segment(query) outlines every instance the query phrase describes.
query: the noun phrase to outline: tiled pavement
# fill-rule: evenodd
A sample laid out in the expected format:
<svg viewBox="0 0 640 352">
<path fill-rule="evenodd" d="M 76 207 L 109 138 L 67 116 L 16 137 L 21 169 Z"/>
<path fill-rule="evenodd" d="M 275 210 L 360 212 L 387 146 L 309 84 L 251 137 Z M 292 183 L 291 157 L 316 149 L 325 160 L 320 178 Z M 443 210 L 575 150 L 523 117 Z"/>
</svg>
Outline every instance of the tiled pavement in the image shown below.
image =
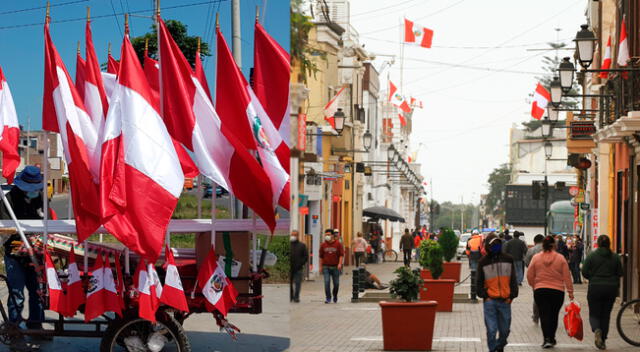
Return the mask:
<svg viewBox="0 0 640 352">
<path fill-rule="evenodd" d="M 353 267 L 347 267 L 342 278 L 338 304 L 324 304 L 324 294 L 322 277 L 303 283 L 301 303 L 292 305 L 290 318 L 291 344 L 290 352 L 309 352 L 316 351 L 329 352 L 382 351 L 381 313 L 376 303 L 350 303 L 352 272 Z M 482 309 L 482 304 L 454 303 L 453 312 L 439 312 L 436 317 L 433 347 L 434 351 L 487 351 Z M 512 306 L 512 316 L 511 333 L 505 351 L 541 351 L 542 335 L 539 326 L 531 322 L 532 291 L 525 281 L 520 289 L 520 294 Z M 597 350 L 593 344 L 593 335 L 589 329 L 586 299 L 586 284 L 576 286 L 576 300 L 582 304 L 582 315 L 584 326 L 584 338 L 582 342 L 567 337 L 560 318 L 557 336 L 558 344 L 554 350 L 567 351 Z M 638 351 L 638 347 L 633 347 L 627 344 L 620 338 L 612 321 L 610 332 L 610 338 L 607 342 L 608 351 Z M 387 263 L 368 266 L 368 270 L 380 277 L 383 282 L 387 282 L 393 278 L 393 270 L 402 263 Z M 466 293 L 470 290 L 468 280 L 456 287 L 456 293 Z M 468 267 L 465 262 L 463 266 L 462 279 L 468 275 Z"/>
</svg>

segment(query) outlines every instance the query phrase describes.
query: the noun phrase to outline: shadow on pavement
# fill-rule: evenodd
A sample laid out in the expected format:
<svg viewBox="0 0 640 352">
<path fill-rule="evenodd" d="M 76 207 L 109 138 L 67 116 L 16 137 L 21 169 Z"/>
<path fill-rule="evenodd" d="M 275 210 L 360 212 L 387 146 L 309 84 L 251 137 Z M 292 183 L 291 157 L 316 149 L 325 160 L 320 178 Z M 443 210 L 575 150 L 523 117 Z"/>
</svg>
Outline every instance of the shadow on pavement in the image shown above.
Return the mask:
<svg viewBox="0 0 640 352">
<path fill-rule="evenodd" d="M 247 352 L 279 352 L 287 350 L 290 345 L 290 339 L 285 337 L 250 334 L 238 334 L 238 341 L 233 341 L 228 334 L 224 333 L 200 332 L 187 332 L 187 336 L 189 337 L 193 351 Z"/>
</svg>

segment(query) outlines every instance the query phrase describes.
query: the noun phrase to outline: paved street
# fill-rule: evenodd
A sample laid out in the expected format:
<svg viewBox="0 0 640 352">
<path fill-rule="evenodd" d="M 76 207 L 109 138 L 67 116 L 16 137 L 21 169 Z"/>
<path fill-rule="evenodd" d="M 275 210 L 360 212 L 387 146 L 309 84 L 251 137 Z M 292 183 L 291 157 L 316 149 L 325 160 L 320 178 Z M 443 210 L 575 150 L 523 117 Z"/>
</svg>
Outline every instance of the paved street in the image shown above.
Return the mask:
<svg viewBox="0 0 640 352">
<path fill-rule="evenodd" d="M 242 332 L 238 337 L 238 341 L 233 341 L 227 334 L 219 332 L 212 316 L 208 314 L 196 314 L 189 317 L 185 322 L 184 328 L 187 332 L 193 351 L 219 352 L 275 352 L 286 351 L 289 346 L 289 318 L 288 285 L 264 285 L 263 313 L 259 315 L 239 314 L 229 314 L 229 321 L 237 326 Z M 47 352 L 93 352 L 99 349 L 100 340 L 95 338 L 67 338 L 57 337 L 51 342 L 43 343 L 41 350 Z M 6 301 L 6 288 L 1 288 L 3 305 Z M 0 344 L 0 352 L 9 351 L 8 347 Z M 54 318 L 57 316 L 48 311 L 48 316 Z"/>
<path fill-rule="evenodd" d="M 377 303 L 350 303 L 352 267 L 348 267 L 341 279 L 341 286 L 338 304 L 325 305 L 322 278 L 305 283 L 302 288 L 301 303 L 293 306 L 291 312 L 291 324 L 292 352 L 382 351 L 381 315 Z M 453 312 L 437 313 L 435 327 L 433 347 L 435 351 L 487 351 L 481 304 L 461 303 L 454 303 Z M 539 327 L 531 321 L 532 290 L 525 282 L 521 288 L 519 297 L 513 302 L 511 333 L 506 351 L 541 351 L 542 335 Z M 567 337 L 560 322 L 557 336 L 558 344 L 555 350 L 566 351 L 597 350 L 593 344 L 593 335 L 588 324 L 588 313 L 586 303 L 586 285 L 576 285 L 576 300 L 582 304 L 583 309 L 581 313 L 585 328 L 582 342 Z M 394 278 L 392 271 L 401 263 L 368 264 L 368 270 L 379 276 L 384 283 Z M 637 347 L 628 346 L 619 336 L 612 321 L 610 338 L 607 342 L 609 351 L 637 351 Z M 469 280 L 456 287 L 456 293 L 465 293 L 469 291 Z M 463 265 L 463 279 L 468 275 L 468 268 L 465 261 Z"/>
</svg>

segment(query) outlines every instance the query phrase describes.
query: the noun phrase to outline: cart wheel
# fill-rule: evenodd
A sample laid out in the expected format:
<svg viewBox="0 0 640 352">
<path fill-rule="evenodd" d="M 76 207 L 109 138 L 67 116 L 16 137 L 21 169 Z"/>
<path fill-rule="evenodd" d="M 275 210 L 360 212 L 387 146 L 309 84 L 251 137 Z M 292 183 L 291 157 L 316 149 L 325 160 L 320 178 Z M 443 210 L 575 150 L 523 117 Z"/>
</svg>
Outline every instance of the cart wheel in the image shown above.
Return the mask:
<svg viewBox="0 0 640 352">
<path fill-rule="evenodd" d="M 129 351 L 162 351 L 191 352 L 191 347 L 189 341 L 181 324 L 168 314 L 161 311 L 157 312 L 156 317 L 157 323 L 154 325 L 150 322 L 139 317 L 137 311 L 128 311 L 122 319 L 117 319 L 112 322 L 107 329 L 101 341 L 100 352 Z"/>
<path fill-rule="evenodd" d="M 10 345 L 16 338 L 20 337 L 21 333 L 19 327 L 13 323 L 9 323 L 5 322 L 0 325 L 0 343 L 6 345 Z"/>
</svg>

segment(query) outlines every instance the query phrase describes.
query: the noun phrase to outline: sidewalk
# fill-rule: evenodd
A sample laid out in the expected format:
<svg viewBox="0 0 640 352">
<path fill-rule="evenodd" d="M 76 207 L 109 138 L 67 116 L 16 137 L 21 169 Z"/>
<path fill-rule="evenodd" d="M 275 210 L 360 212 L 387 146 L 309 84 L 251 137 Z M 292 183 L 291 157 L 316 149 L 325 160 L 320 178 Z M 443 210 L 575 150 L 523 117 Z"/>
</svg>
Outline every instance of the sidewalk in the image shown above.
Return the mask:
<svg viewBox="0 0 640 352">
<path fill-rule="evenodd" d="M 337 304 L 325 304 L 323 282 L 322 277 L 303 283 L 301 295 L 301 303 L 292 305 L 290 317 L 291 327 L 291 352 L 382 351 L 381 314 L 377 303 L 350 303 L 352 285 L 351 284 L 353 267 L 347 267 L 341 278 L 339 300 Z M 435 325 L 433 351 L 487 351 L 483 315 L 481 304 L 463 303 L 454 303 L 453 312 L 437 313 Z M 533 298 L 532 290 L 525 282 L 520 288 L 519 296 L 512 305 L 512 316 L 511 333 L 505 351 L 541 351 L 542 335 L 539 326 L 533 323 L 530 317 Z M 597 350 L 593 344 L 593 336 L 588 321 L 588 310 L 586 300 L 587 284 L 575 285 L 575 298 L 582 306 L 582 316 L 584 327 L 584 338 L 582 342 L 567 337 L 560 317 L 555 350 L 568 351 Z M 368 264 L 367 269 L 386 283 L 395 277 L 393 272 L 401 263 Z M 626 344 L 619 336 L 612 318 L 608 342 L 608 351 L 637 351 L 637 347 Z M 468 280 L 456 287 L 455 293 L 468 293 L 470 289 Z M 462 279 L 469 274 L 466 260 L 463 264 Z M 618 307 L 617 303 L 612 316 L 616 314 Z M 417 267 L 415 261 L 412 266 Z"/>
</svg>

